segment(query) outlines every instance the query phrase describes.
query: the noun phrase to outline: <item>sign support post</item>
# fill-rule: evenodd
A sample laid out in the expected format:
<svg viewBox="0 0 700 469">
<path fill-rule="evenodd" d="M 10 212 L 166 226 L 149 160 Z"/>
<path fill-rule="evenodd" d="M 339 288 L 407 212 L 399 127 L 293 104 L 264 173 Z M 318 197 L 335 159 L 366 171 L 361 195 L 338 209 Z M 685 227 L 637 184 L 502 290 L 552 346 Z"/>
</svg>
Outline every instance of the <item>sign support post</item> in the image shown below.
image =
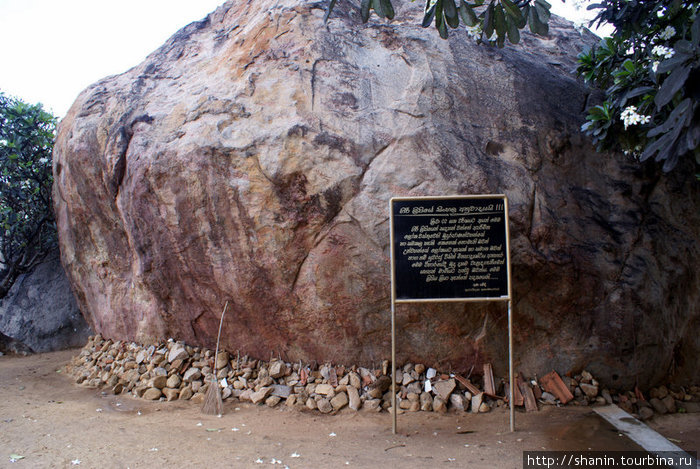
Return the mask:
<svg viewBox="0 0 700 469">
<path fill-rule="evenodd" d="M 510 432 L 514 432 L 514 395 L 512 303 L 508 216 L 508 200 L 504 194 L 440 197 L 399 197 L 390 199 L 391 290 L 392 384 L 392 433 L 397 433 L 396 346 L 395 303 L 428 302 L 507 301 L 508 333 L 509 403 Z"/>
</svg>

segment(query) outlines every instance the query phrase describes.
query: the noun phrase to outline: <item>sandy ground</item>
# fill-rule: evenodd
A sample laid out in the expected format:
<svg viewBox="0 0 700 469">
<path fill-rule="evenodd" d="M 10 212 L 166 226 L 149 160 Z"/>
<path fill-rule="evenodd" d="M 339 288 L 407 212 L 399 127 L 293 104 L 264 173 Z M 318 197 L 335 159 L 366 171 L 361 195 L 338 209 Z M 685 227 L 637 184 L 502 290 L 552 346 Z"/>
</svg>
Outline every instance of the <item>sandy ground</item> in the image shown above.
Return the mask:
<svg viewBox="0 0 700 469">
<path fill-rule="evenodd" d="M 66 351 L 25 357 L 0 357 L 0 467 L 55 468 L 73 467 L 108 468 L 200 467 L 215 468 L 258 468 L 268 466 L 296 468 L 376 467 L 385 468 L 521 468 L 524 450 L 616 450 L 639 449 L 634 444 L 586 408 L 574 407 L 557 408 L 547 407 L 536 413 L 516 413 L 516 433 L 508 432 L 508 413 L 504 408 L 480 415 L 450 413 L 443 415 L 423 412 L 399 415 L 397 436 L 391 433 L 391 414 L 345 411 L 330 416 L 289 410 L 283 407 L 273 409 L 235 402 L 225 404 L 225 414 L 221 417 L 202 415 L 198 406 L 188 402 L 150 402 L 125 396 L 115 396 L 75 385 L 69 377 L 59 371 L 77 351 Z M 668 415 L 653 424 L 687 449 L 697 450 L 700 442 L 700 415 Z M 25 457 L 13 463 L 9 460 L 13 454 Z"/>
</svg>

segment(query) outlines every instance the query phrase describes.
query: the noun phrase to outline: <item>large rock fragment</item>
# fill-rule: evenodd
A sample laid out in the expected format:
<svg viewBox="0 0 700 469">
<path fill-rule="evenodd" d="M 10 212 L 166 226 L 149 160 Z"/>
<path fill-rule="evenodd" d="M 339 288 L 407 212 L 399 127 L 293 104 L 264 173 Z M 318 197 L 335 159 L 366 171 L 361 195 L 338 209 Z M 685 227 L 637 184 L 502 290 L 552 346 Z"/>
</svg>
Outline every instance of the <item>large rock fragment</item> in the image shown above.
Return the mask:
<svg viewBox="0 0 700 469">
<path fill-rule="evenodd" d="M 700 194 L 687 167 L 663 178 L 620 155 L 597 155 L 578 130 L 591 93 L 570 74 L 577 52 L 594 40 L 554 17 L 547 40 L 523 34 L 524 47 L 482 48 L 458 33 L 446 41 L 417 25 L 420 9 L 409 3 L 399 6 L 396 21 L 361 24 L 353 2 L 340 2 L 328 23 L 323 25 L 324 5 L 308 2 L 262 0 L 253 4 L 228 2 L 204 20 L 187 26 L 139 65 L 121 75 L 106 78 L 85 90 L 61 123 L 55 147 L 54 198 L 63 261 L 81 308 L 92 326 L 107 337 L 143 341 L 168 337 L 213 347 L 222 305 L 229 300 L 220 347 L 266 358 L 273 351 L 295 359 L 367 364 L 389 356 L 389 239 L 388 202 L 391 196 L 506 193 L 510 203 L 517 369 L 531 375 L 552 369 L 564 372 L 587 368 L 611 388 L 658 381 L 674 364 L 678 379 L 699 380 L 694 360 L 700 350 L 697 328 L 700 318 Z M 474 303 L 398 307 L 399 361 L 452 364 L 457 373 L 489 361 L 504 376 L 507 345 L 504 305 Z"/>
</svg>

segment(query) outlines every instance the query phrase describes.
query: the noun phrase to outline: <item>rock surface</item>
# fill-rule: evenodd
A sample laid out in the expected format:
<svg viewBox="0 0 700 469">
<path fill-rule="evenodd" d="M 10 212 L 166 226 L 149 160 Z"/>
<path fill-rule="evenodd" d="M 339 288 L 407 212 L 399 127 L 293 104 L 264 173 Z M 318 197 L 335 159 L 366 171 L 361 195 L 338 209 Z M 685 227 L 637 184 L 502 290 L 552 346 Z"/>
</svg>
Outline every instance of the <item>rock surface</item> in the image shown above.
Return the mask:
<svg viewBox="0 0 700 469">
<path fill-rule="evenodd" d="M 390 356 L 389 201 L 391 196 L 505 193 L 509 197 L 514 298 L 516 368 L 529 375 L 548 368 L 565 373 L 587 368 L 610 388 L 656 383 L 674 370 L 677 381 L 699 380 L 700 320 L 700 192 L 687 167 L 663 177 L 620 155 L 597 155 L 579 131 L 590 92 L 571 75 L 576 54 L 593 38 L 581 35 L 569 24 L 553 17 L 548 40 L 523 34 L 523 47 L 480 48 L 460 33 L 443 42 L 434 30 L 417 27 L 420 7 L 407 3 L 398 7 L 396 21 L 362 24 L 353 2 L 340 2 L 326 26 L 320 3 L 262 0 L 254 5 L 228 2 L 205 19 L 181 30 L 139 65 L 121 75 L 106 78 L 84 90 L 60 125 L 54 155 L 54 200 L 63 261 L 80 306 L 93 328 L 107 337 L 145 342 L 168 337 L 213 347 L 222 305 L 229 300 L 221 347 L 267 358 L 273 350 L 292 362 L 300 359 L 365 364 Z M 458 372 L 491 360 L 498 374 L 506 375 L 507 339 L 503 304 L 467 304 L 398 307 L 398 360 L 438 365 L 448 363 Z"/>
<path fill-rule="evenodd" d="M 46 260 L 35 267 L 31 272 L 19 276 L 6 297 L 0 300 L 0 332 L 25 344 L 35 352 L 45 352 L 83 346 L 92 332 L 82 315 L 74 297 L 67 277 L 61 265 L 58 252 L 53 252 L 47 256 Z"/>
</svg>

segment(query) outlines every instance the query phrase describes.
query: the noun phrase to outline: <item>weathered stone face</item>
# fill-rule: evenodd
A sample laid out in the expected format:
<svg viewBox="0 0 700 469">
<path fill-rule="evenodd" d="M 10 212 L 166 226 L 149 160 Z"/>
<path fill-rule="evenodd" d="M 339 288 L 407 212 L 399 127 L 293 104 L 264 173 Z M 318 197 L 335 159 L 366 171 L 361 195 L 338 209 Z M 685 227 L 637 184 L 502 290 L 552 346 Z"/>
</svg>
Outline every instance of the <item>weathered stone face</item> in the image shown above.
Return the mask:
<svg viewBox="0 0 700 469">
<path fill-rule="evenodd" d="M 352 363 L 376 362 L 390 355 L 389 200 L 391 196 L 502 193 L 509 195 L 513 264 L 516 364 L 527 376 L 551 370 L 580 371 L 584 366 L 610 386 L 650 383 L 673 371 L 686 380 L 700 377 L 697 367 L 679 360 L 698 353 L 697 325 L 700 314 L 698 187 L 682 170 L 665 177 L 644 174 L 638 164 L 617 156 L 596 154 L 578 130 L 589 93 L 570 73 L 585 41 L 571 26 L 554 18 L 549 40 L 524 36 L 525 46 L 499 50 L 474 44 L 460 31 L 444 42 L 435 32 L 417 27 L 415 4 L 400 8 L 395 22 L 361 25 L 356 9 L 342 1 L 325 27 L 320 4 L 284 1 L 225 4 L 203 21 L 185 27 L 135 69 L 99 82 L 83 92 L 61 124 L 55 148 L 55 206 L 63 259 L 81 308 L 95 330 L 110 338 L 146 341 L 171 336 L 190 343 L 213 346 L 224 302 L 230 301 L 222 333 L 222 347 L 259 356 Z M 505 373 L 507 346 L 505 305 L 438 305 L 398 307 L 399 357 L 461 370 L 492 360 L 498 373 Z"/>
</svg>

